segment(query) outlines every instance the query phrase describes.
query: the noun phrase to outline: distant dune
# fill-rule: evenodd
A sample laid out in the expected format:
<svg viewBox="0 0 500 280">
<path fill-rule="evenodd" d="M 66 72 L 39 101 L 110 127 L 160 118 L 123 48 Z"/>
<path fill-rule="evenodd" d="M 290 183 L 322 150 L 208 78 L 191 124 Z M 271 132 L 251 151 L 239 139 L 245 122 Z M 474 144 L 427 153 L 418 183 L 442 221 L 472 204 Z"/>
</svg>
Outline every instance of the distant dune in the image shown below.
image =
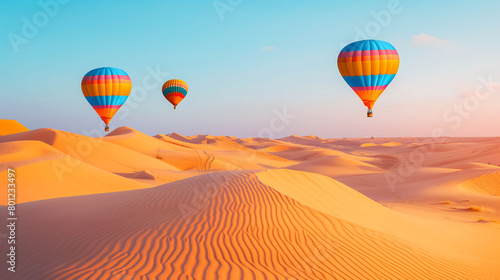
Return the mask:
<svg viewBox="0 0 500 280">
<path fill-rule="evenodd" d="M 465 190 L 471 191 L 483 194 L 496 196 L 500 196 L 500 172 L 495 172 L 495 173 L 483 175 L 463 182 L 459 184 L 459 187 Z"/>
<path fill-rule="evenodd" d="M 380 145 L 382 146 L 386 146 L 390 147 L 399 146 L 405 145 L 399 142 L 390 142 L 388 143 L 384 143 Z"/>
<path fill-rule="evenodd" d="M 96 138 L 46 128 L 0 136 L 0 177 L 7 178 L 7 168 L 16 169 L 16 209 L 19 220 L 17 254 L 23 257 L 11 279 L 393 279 L 500 279 L 500 234 L 500 138 L 378 138 L 326 139 L 314 136 L 291 136 L 279 139 L 202 135 L 186 136 L 174 133 L 149 136 L 130 127 L 119 127 L 104 137 Z M 7 204 L 7 191 L 0 193 L 0 204 Z M 3 205 L 0 218 L 6 219 L 6 209 Z M 2 254 L 0 261 L 6 262 L 6 255 Z"/>
<path fill-rule="evenodd" d="M 370 143 L 364 143 L 359 146 L 362 147 L 373 147 L 377 146 L 392 147 L 405 145 L 399 142 L 393 142 L 383 143 L 377 144 L 369 142 Z"/>
<path fill-rule="evenodd" d="M 188 138 L 176 133 L 172 133 L 168 135 L 168 137 L 178 140 L 186 142 L 190 141 L 189 140 Z"/>
<path fill-rule="evenodd" d="M 12 120 L 0 119 L 0 136 L 1 136 L 18 133 L 28 131 L 30 131 L 16 120 Z"/>
<path fill-rule="evenodd" d="M 372 143 L 371 143 L 364 143 L 359 146 L 361 147 L 375 147 L 379 145 Z"/>
<path fill-rule="evenodd" d="M 121 191 L 144 188 L 151 186 L 139 182 L 122 177 L 106 171 L 67 155 L 47 144 L 43 142 L 30 140 L 31 141 L 19 141 L 0 143 L 1 160 L 0 167 L 0 176 L 7 178 L 7 168 L 14 168 L 17 174 L 16 182 L 19 187 L 16 203 L 21 203 L 53 198 L 110 192 Z M 1 204 L 5 205 L 7 201 L 7 192 L 2 192 L 0 195 Z"/>
<path fill-rule="evenodd" d="M 467 267 L 467 263 L 453 258 L 447 258 L 413 246 L 392 235 L 374 231 L 365 227 L 313 209 L 263 183 L 257 176 L 247 172 L 228 172 L 218 175 L 205 175 L 150 189 L 119 193 L 92 196 L 93 207 L 90 213 L 87 207 L 87 196 L 32 203 L 22 208 L 19 214 L 24 217 L 23 223 L 30 226 L 31 231 L 19 231 L 25 245 L 19 247 L 19 254 L 24 256 L 24 262 L 20 262 L 15 279 L 73 279 L 77 278 L 106 279 L 125 277 L 132 279 L 204 279 L 208 277 L 216 279 L 300 279 L 369 278 L 374 275 L 395 279 L 417 279 L 424 275 L 430 279 L 448 278 L 461 279 L 481 279 L 485 274 Z M 52 226 L 48 227 L 38 221 L 49 218 Z M 348 198 L 364 207 L 352 193 Z M 198 192 L 210 198 L 201 201 Z M 377 211 L 387 211 L 372 202 Z M 60 215 L 59 209 L 68 209 L 64 215 Z"/>
<path fill-rule="evenodd" d="M 166 163 L 154 158 L 142 154 L 134 150 L 128 149 L 108 142 L 101 138 L 93 138 L 81 135 L 50 129 L 38 129 L 31 131 L 5 136 L 0 138 L 0 143 L 9 141 L 30 140 L 34 140 L 41 141 L 74 158 L 78 159 L 102 169 L 114 173 L 121 173 L 134 172 L 138 170 L 149 169 L 153 170 L 158 169 L 178 170 L 176 168 Z"/>
<path fill-rule="evenodd" d="M 345 157 L 339 156 L 333 156 L 329 157 L 324 157 L 308 161 L 295 165 L 287 167 L 291 169 L 304 171 L 313 172 L 333 177 L 352 175 L 368 174 L 380 172 L 384 172 L 384 170 L 370 164 L 353 159 Z"/>
</svg>

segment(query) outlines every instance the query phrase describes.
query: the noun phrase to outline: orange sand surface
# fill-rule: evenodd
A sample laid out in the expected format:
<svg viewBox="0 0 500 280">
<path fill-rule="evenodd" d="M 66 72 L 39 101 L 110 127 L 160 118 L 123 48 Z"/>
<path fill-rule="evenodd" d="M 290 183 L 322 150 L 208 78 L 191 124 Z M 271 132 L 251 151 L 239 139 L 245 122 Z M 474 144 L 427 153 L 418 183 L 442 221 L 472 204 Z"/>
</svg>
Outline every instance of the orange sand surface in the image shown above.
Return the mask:
<svg viewBox="0 0 500 280">
<path fill-rule="evenodd" d="M 39 129 L 0 136 L 0 178 L 6 178 L 9 167 L 16 171 L 16 215 L 18 219 L 16 253 L 19 257 L 15 274 L 10 274 L 8 279 L 500 279 L 500 138 L 421 138 L 325 139 L 314 136 L 291 136 L 279 139 L 249 138 L 204 135 L 186 136 L 174 133 L 150 136 L 128 127 L 120 127 L 104 137 L 94 138 L 52 129 Z M 6 182 L 0 195 L 0 204 L 7 205 Z M 6 221 L 8 210 L 2 206 L 0 218 Z M 0 261 L 5 263 L 7 254 L 1 253 Z M 7 233 L 4 226 L 0 235 Z M 5 243 L 0 239 L 3 252 Z"/>
<path fill-rule="evenodd" d="M 29 130 L 17 121 L 15 120 L 0 119 L 0 136 L 1 136 L 18 133 L 22 132 L 29 131 Z"/>
</svg>

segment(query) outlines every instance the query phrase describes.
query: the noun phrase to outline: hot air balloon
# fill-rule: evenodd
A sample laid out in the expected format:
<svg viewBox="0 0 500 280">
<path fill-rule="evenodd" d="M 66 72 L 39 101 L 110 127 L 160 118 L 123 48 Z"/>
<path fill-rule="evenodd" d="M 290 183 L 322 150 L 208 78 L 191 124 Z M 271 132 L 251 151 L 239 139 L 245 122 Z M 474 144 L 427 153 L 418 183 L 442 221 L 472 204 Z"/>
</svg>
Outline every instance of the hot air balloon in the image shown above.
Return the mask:
<svg viewBox="0 0 500 280">
<path fill-rule="evenodd" d="M 187 84 L 183 81 L 179 79 L 171 79 L 164 84 L 162 88 L 162 92 L 165 98 L 173 105 L 174 105 L 174 109 L 176 109 L 176 107 L 184 98 L 187 94 L 188 90 L 188 88 Z"/>
<path fill-rule="evenodd" d="M 109 131 L 109 123 L 115 114 L 128 98 L 132 86 L 130 78 L 126 72 L 120 69 L 109 67 L 102 67 L 90 71 L 83 77 L 81 86 L 84 96 L 106 125 L 105 127 L 105 131 Z"/>
<path fill-rule="evenodd" d="M 390 44 L 386 42 L 378 40 L 364 40 L 353 42 L 342 49 L 338 57 L 338 66 L 340 73 L 349 86 L 350 86 L 368 108 L 367 116 L 372 118 L 373 114 L 372 109 L 377 99 L 386 88 L 396 75 L 399 65 L 399 55 L 395 48 Z"/>
</svg>

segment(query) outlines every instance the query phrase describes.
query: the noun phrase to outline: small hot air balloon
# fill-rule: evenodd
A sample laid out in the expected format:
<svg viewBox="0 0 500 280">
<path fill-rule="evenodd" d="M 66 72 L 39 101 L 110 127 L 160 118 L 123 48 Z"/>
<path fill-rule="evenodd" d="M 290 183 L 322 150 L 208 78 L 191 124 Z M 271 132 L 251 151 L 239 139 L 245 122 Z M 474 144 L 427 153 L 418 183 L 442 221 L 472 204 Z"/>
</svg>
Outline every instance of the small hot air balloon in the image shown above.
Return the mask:
<svg viewBox="0 0 500 280">
<path fill-rule="evenodd" d="M 81 86 L 84 96 L 106 125 L 105 127 L 105 131 L 109 131 L 109 122 L 118 110 L 124 103 L 127 99 L 130 93 L 132 85 L 130 78 L 126 72 L 120 69 L 109 67 L 102 67 L 90 71 L 83 77 Z"/>
<path fill-rule="evenodd" d="M 183 81 L 179 79 L 172 79 L 164 83 L 162 88 L 162 92 L 165 98 L 173 105 L 174 105 L 174 109 L 176 109 L 176 107 L 184 98 L 187 94 L 188 90 L 188 85 Z"/>
<path fill-rule="evenodd" d="M 395 48 L 390 44 L 386 42 L 378 40 L 364 40 L 353 42 L 342 49 L 338 57 L 338 67 L 341 75 L 347 83 L 361 99 L 368 110 L 367 117 L 373 117 L 372 109 L 377 99 L 393 79 L 397 72 L 399 65 L 399 55 Z"/>
</svg>

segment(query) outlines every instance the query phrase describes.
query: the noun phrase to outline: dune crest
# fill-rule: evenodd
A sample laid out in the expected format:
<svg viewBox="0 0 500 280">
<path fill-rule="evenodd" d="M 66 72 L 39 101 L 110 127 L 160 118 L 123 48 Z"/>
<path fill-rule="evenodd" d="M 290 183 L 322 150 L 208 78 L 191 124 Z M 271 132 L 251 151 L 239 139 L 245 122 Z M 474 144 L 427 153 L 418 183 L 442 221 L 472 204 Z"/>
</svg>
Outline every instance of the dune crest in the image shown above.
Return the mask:
<svg viewBox="0 0 500 280">
<path fill-rule="evenodd" d="M 461 189 L 482 194 L 490 195 L 495 196 L 500 196 L 500 172 L 495 172 L 495 173 L 483 175 L 463 182 L 458 185 Z"/>
</svg>

